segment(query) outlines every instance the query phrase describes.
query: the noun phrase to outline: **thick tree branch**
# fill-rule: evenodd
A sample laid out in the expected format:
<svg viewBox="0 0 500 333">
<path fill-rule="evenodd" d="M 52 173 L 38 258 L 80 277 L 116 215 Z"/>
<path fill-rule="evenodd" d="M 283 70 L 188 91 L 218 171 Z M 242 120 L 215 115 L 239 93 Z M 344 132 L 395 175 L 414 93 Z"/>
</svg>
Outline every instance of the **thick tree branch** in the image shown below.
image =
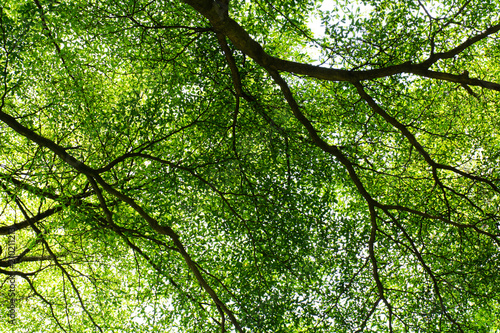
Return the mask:
<svg viewBox="0 0 500 333">
<path fill-rule="evenodd" d="M 409 73 L 425 77 L 483 87 L 489 89 L 500 91 L 500 84 L 451 74 L 432 71 L 428 69 L 430 65 L 438 60 L 454 56 L 476 42 L 500 30 L 500 25 L 496 25 L 463 43 L 459 46 L 445 53 L 439 53 L 426 62 L 415 64 L 408 62 L 379 69 L 360 71 L 355 71 L 327 68 L 285 60 L 271 56 L 265 52 L 260 44 L 250 37 L 247 31 L 235 21 L 227 16 L 221 14 L 214 0 L 184 0 L 184 2 L 192 7 L 210 21 L 216 31 L 228 37 L 233 43 L 237 47 L 260 65 L 268 70 L 283 71 L 330 81 L 340 81 L 355 82 L 390 76 L 402 73 Z"/>
</svg>

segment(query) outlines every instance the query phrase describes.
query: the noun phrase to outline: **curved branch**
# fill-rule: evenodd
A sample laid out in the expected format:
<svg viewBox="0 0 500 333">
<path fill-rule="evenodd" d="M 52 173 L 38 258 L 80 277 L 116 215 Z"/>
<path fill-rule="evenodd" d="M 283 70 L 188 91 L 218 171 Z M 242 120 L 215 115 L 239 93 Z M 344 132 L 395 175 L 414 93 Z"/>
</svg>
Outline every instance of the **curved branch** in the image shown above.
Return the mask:
<svg viewBox="0 0 500 333">
<path fill-rule="evenodd" d="M 225 35 L 243 52 L 249 56 L 260 65 L 268 70 L 283 71 L 330 81 L 340 81 L 355 82 L 390 76 L 402 73 L 410 73 L 421 76 L 470 85 L 480 86 L 489 89 L 500 91 L 500 84 L 466 77 L 466 76 L 431 71 L 427 68 L 437 60 L 455 56 L 466 48 L 480 40 L 495 33 L 500 30 L 500 24 L 492 27 L 480 34 L 470 39 L 448 52 L 436 54 L 427 61 L 416 65 L 408 62 L 383 68 L 360 71 L 355 71 L 327 68 L 285 60 L 271 56 L 265 52 L 261 45 L 252 38 L 245 29 L 232 19 L 222 14 L 213 0 L 184 0 L 185 3 L 192 7 L 210 21 L 216 31 Z"/>
<path fill-rule="evenodd" d="M 150 215 L 132 198 L 115 189 L 104 180 L 95 169 L 93 169 L 66 152 L 64 148 L 56 143 L 46 138 L 39 135 L 33 131 L 22 125 L 16 119 L 0 110 L 0 121 L 2 121 L 15 131 L 25 137 L 39 145 L 47 148 L 53 152 L 60 158 L 79 172 L 88 177 L 92 178 L 107 192 L 127 204 L 143 218 L 144 218 L 152 229 L 161 234 L 168 236 L 179 250 L 182 257 L 202 287 L 210 296 L 214 302 L 224 310 L 237 330 L 241 332 L 244 332 L 233 313 L 219 298 L 216 293 L 206 281 L 189 254 L 188 254 L 183 245 L 178 234 L 169 226 L 161 226 L 158 221 Z M 37 229 L 35 225 L 31 225 Z"/>
<path fill-rule="evenodd" d="M 373 98 L 367 93 L 359 82 L 352 83 L 356 88 L 359 94 L 367 103 L 371 108 L 387 122 L 400 131 L 407 139 L 410 143 L 422 156 L 429 166 L 433 167 L 433 173 L 437 169 L 449 170 L 466 178 L 486 183 L 495 191 L 500 193 L 500 191 L 494 183 L 487 179 L 469 174 L 450 166 L 435 162 L 424 148 L 418 141 L 414 135 L 408 130 L 408 128 L 401 123 L 395 118 L 391 116 L 377 104 Z"/>
<path fill-rule="evenodd" d="M 18 230 L 28 227 L 31 223 L 26 219 L 24 221 L 7 226 L 4 226 L 0 227 L 0 235 L 8 235 L 14 233 Z M 40 221 L 47 217 L 48 217 L 63 209 L 63 207 L 61 206 L 57 206 L 55 207 L 47 210 L 34 216 L 31 219 L 32 222 L 35 223 Z"/>
</svg>

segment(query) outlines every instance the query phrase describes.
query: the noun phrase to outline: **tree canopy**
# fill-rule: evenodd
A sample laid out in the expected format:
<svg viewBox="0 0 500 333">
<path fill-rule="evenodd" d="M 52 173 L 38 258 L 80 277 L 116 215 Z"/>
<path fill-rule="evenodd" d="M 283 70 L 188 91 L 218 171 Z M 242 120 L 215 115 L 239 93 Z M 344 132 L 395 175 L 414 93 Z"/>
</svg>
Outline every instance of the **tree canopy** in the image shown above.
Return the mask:
<svg viewBox="0 0 500 333">
<path fill-rule="evenodd" d="M 195 0 L 173 1 L 116 0 L 3 0 L 0 6 L 0 260 L 1 332 L 498 332 L 500 328 L 500 28 L 500 0 L 336 0 L 323 3 L 319 0 Z M 325 31 L 312 31 L 313 22 Z M 8 315 L 14 306 L 15 321 Z"/>
</svg>

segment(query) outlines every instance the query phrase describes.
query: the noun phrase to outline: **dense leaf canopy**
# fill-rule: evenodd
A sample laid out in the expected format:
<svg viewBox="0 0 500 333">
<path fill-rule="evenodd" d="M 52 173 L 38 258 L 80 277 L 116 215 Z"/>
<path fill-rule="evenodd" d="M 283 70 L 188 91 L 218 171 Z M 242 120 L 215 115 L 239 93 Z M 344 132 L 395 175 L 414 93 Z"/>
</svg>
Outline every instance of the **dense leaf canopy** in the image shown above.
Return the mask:
<svg viewBox="0 0 500 333">
<path fill-rule="evenodd" d="M 0 222 L 1 332 L 498 332 L 500 328 L 500 44 L 500 2 L 496 0 L 365 0 L 361 1 L 267 0 L 228 1 L 222 0 L 147 1 L 136 0 L 3 0 L 0 5 Z"/>
</svg>

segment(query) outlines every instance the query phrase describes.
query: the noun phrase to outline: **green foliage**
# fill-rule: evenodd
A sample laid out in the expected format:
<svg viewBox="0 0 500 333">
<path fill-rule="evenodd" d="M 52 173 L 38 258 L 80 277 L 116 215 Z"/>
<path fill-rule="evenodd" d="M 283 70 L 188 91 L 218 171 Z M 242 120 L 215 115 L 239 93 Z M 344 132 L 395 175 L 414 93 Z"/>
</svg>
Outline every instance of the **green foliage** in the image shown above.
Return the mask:
<svg viewBox="0 0 500 333">
<path fill-rule="evenodd" d="M 153 2 L 138 0 L 4 1 L 0 5 L 0 218 L 1 332 L 496 332 L 500 330 L 500 189 L 500 126 L 498 94 L 500 90 L 499 1 L 285 1 L 265 0 L 230 2 L 226 17 L 223 1 L 196 0 Z M 15 323 L 9 323 L 11 277 L 15 277 Z M 326 33 L 316 37 L 310 27 L 312 21 L 322 23 Z M 16 263 L 8 261 L 14 234 Z"/>
</svg>

